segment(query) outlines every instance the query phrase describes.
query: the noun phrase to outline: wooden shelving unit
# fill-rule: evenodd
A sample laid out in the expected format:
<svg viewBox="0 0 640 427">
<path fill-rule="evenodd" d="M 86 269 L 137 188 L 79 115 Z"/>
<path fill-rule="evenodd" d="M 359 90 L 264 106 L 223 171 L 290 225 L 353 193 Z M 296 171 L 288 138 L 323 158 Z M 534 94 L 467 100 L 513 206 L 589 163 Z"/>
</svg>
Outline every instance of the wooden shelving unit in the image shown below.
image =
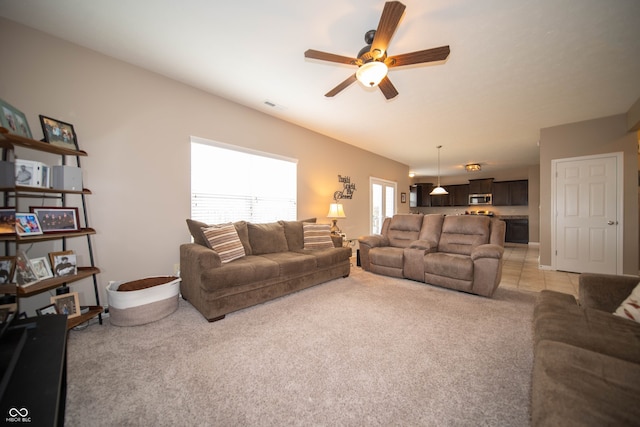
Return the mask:
<svg viewBox="0 0 640 427">
<path fill-rule="evenodd" d="M 90 266 L 77 267 L 77 274 L 69 276 L 54 277 L 40 280 L 32 284 L 21 286 L 12 283 L 0 285 L 0 294 L 15 294 L 18 311 L 20 306 L 20 299 L 26 298 L 64 286 L 88 278 L 93 278 L 93 283 L 95 298 L 95 305 L 90 305 L 87 313 L 68 319 L 66 329 L 70 329 L 98 316 L 101 324 L 103 311 L 100 301 L 96 275 L 101 272 L 95 265 L 91 240 L 91 236 L 96 234 L 96 230 L 88 226 L 85 196 L 93 194 L 89 189 L 75 190 L 65 190 L 40 187 L 17 186 L 6 188 L 0 188 L 0 192 L 4 193 L 5 207 L 11 207 L 9 201 L 13 200 L 13 207 L 19 208 L 19 202 L 21 198 L 30 198 L 57 199 L 65 207 L 65 195 L 80 195 L 82 205 L 79 212 L 85 226 L 79 230 L 67 232 L 49 233 L 31 236 L 19 236 L 15 234 L 6 234 L 0 235 L 0 242 L 4 242 L 6 253 L 11 244 L 15 244 L 15 251 L 21 245 L 33 244 L 41 242 L 58 240 L 62 241 L 63 251 L 66 247 L 66 240 L 72 238 L 86 237 L 90 261 Z M 9 133 L 7 129 L 0 127 L 0 148 L 3 154 L 3 161 L 9 157 L 8 153 L 12 152 L 16 147 L 20 147 L 61 156 L 63 166 L 67 156 L 75 157 L 77 166 L 80 167 L 80 158 L 88 156 L 85 151 L 66 148 L 35 140 Z"/>
</svg>

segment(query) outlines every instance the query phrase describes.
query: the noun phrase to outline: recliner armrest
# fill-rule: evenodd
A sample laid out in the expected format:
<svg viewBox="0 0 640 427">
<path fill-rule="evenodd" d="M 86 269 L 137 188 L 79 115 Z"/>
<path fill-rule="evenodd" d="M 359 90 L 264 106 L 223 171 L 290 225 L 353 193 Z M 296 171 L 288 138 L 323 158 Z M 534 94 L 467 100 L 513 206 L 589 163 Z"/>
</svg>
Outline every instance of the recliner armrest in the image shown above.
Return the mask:
<svg viewBox="0 0 640 427">
<path fill-rule="evenodd" d="M 375 247 L 389 246 L 389 239 L 382 235 L 376 234 L 374 235 L 362 236 L 358 238 L 359 244 L 362 245 L 366 245 L 372 248 Z"/>
<path fill-rule="evenodd" d="M 502 258 L 504 252 L 504 248 L 497 244 L 483 244 L 473 248 L 470 255 L 473 261 L 480 258 L 493 258 L 498 259 Z"/>
<path fill-rule="evenodd" d="M 414 249 L 421 249 L 425 251 L 425 255 L 427 253 L 436 252 L 437 250 L 437 243 L 433 241 L 429 240 L 417 240 L 412 242 L 409 246 L 409 248 Z"/>
</svg>

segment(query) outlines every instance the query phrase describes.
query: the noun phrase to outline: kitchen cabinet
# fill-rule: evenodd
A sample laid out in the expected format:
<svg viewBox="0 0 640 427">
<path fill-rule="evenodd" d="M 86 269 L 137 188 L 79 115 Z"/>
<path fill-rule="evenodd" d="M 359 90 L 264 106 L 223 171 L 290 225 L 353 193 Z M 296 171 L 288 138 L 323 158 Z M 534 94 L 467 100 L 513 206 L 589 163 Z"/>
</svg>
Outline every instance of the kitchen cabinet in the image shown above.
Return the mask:
<svg viewBox="0 0 640 427">
<path fill-rule="evenodd" d="M 453 185 L 446 187 L 446 188 L 449 193 L 449 202 L 451 206 L 469 206 L 469 195 L 470 193 L 468 184 L 463 184 L 461 185 Z"/>
<path fill-rule="evenodd" d="M 492 188 L 493 206 L 524 206 L 528 205 L 528 180 L 517 180 L 515 181 L 511 181 L 493 182 Z"/>
<path fill-rule="evenodd" d="M 448 185 L 443 187 L 450 193 L 446 195 L 437 195 L 433 196 L 429 193 L 435 188 L 434 184 L 428 183 L 417 183 L 410 187 L 411 194 L 410 201 L 410 207 L 439 207 L 462 206 L 468 206 L 469 184 L 453 185 Z"/>
<path fill-rule="evenodd" d="M 505 221 L 506 227 L 505 238 L 505 242 L 516 243 L 528 243 L 529 239 L 529 233 L 528 218 L 500 218 Z"/>
<path fill-rule="evenodd" d="M 469 180 L 469 194 L 489 194 L 492 192 L 492 188 L 493 178 L 488 178 L 482 179 Z"/>
</svg>

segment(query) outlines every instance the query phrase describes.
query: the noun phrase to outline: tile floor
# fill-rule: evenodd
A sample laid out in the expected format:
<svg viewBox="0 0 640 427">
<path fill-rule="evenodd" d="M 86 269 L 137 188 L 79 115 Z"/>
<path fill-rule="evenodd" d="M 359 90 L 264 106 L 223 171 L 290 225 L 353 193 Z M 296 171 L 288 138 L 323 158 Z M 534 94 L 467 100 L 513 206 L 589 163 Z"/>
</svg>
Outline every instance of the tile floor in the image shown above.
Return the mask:
<svg viewBox="0 0 640 427">
<path fill-rule="evenodd" d="M 554 290 L 576 296 L 578 296 L 578 274 L 556 271 L 543 270 L 539 269 L 539 247 L 525 244 L 506 244 L 505 247 L 503 273 L 500 287 L 508 287 L 531 291 L 540 291 L 546 289 Z"/>
</svg>

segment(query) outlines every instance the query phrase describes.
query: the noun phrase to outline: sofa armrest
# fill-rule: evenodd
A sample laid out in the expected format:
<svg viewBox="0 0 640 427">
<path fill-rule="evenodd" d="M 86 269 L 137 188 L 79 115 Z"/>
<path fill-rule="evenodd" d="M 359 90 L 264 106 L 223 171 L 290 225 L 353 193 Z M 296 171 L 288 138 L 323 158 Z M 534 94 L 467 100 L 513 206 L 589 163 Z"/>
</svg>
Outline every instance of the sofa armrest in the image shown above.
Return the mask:
<svg viewBox="0 0 640 427">
<path fill-rule="evenodd" d="M 435 241 L 429 240 L 414 240 L 409 246 L 409 248 L 414 249 L 419 249 L 424 250 L 424 254 L 434 252 L 438 251 L 437 250 L 437 244 Z"/>
<path fill-rule="evenodd" d="M 472 260 L 476 261 L 474 260 L 481 258 L 493 258 L 498 259 L 502 258 L 504 251 L 504 247 L 497 244 L 483 244 L 473 248 L 470 255 Z"/>
<path fill-rule="evenodd" d="M 611 275 L 591 273 L 582 273 L 579 277 L 579 302 L 581 306 L 595 309 L 611 313 L 613 313 L 619 306 L 630 294 L 635 287 L 640 281 L 640 277 L 634 276 Z"/>
<path fill-rule="evenodd" d="M 358 240 L 360 245 L 366 245 L 372 248 L 374 247 L 389 246 L 389 240 L 385 236 L 378 234 L 373 235 L 362 236 L 358 238 Z"/>
<path fill-rule="evenodd" d="M 188 269 L 193 269 L 203 271 L 212 268 L 217 268 L 222 266 L 221 258 L 215 250 L 195 243 L 191 243 L 187 244 L 180 245 L 180 253 L 181 271 Z"/>
</svg>

